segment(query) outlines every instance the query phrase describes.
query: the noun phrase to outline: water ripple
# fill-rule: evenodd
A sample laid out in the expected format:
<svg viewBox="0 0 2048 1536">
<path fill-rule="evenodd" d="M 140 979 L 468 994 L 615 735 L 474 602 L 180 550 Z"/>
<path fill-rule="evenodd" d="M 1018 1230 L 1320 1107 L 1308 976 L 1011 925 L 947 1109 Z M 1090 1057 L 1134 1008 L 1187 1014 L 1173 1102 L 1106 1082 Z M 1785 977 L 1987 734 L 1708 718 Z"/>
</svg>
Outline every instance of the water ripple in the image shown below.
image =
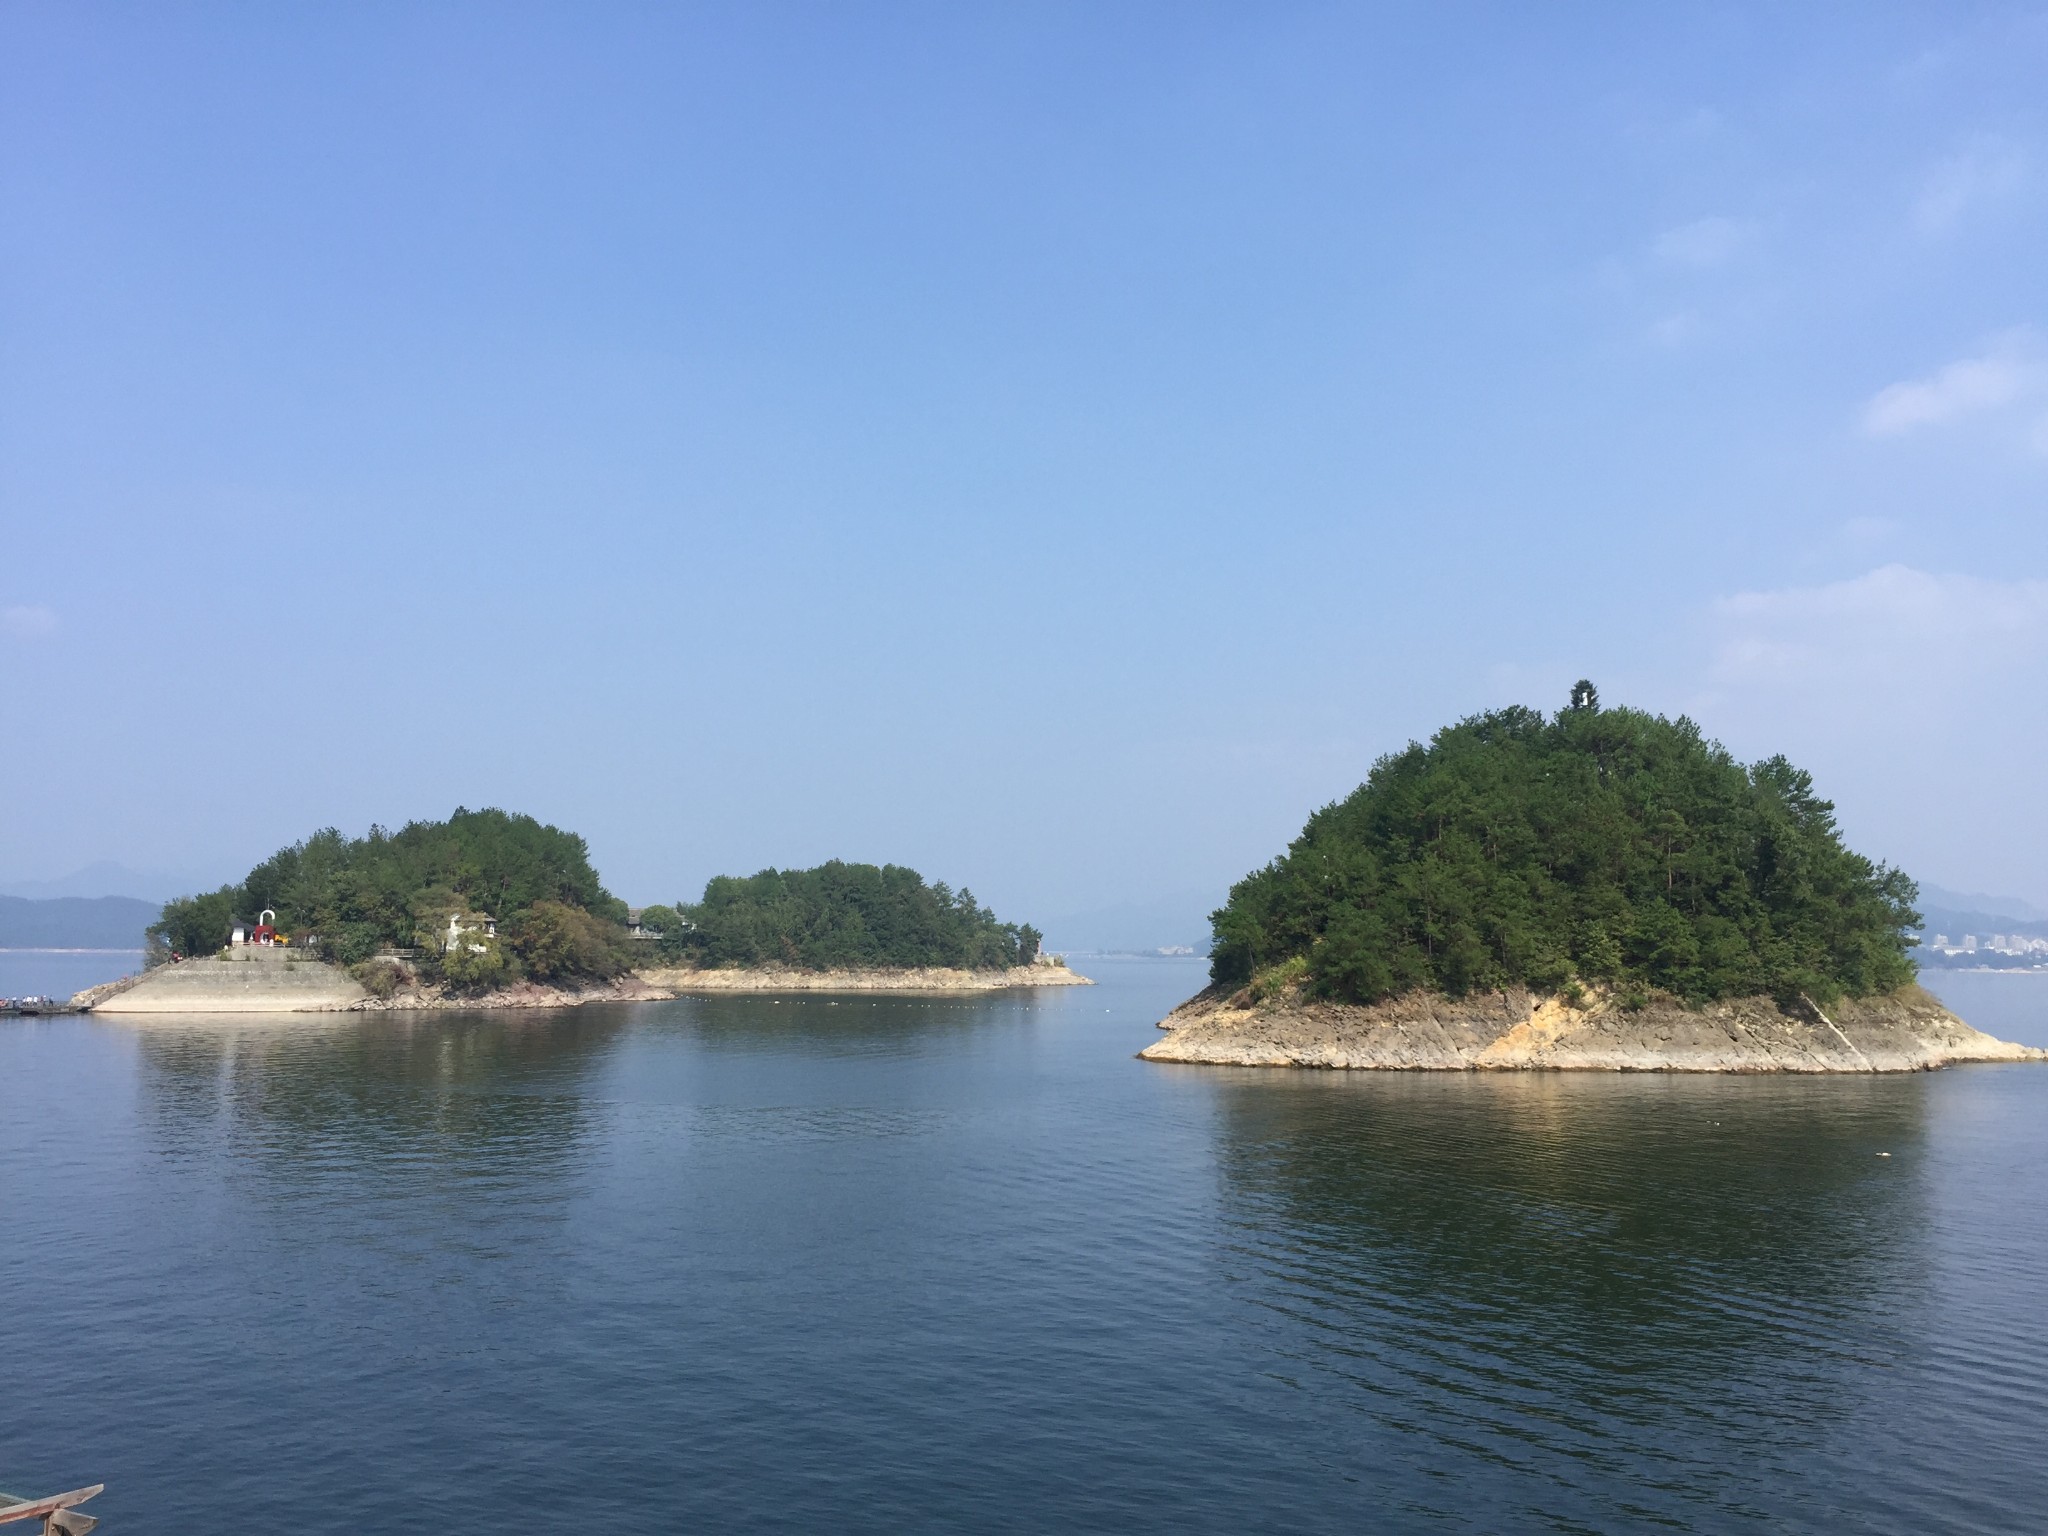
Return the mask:
<svg viewBox="0 0 2048 1536">
<path fill-rule="evenodd" d="M 0 1187 L 12 1242 L 0 1275 L 0 1344 L 22 1380 L 62 1380 L 0 1418 L 11 1481 L 108 1480 L 108 1530 L 210 1529 L 218 1512 L 296 1532 L 522 1528 L 537 1507 L 635 1528 L 1554 1531 L 2029 1530 L 2047 1505 L 2048 1347 L 2028 1321 L 2048 1245 L 2048 1073 L 1988 1068 L 1886 1081 L 1364 1075 L 1159 1068 L 1130 1059 L 1190 971 L 1130 962 L 1089 991 L 1055 998 L 694 1000 L 633 1010 L 127 1028 L 70 1019 L 0 1036 L 0 1069 L 31 1089 L 0 1129 Z"/>
</svg>

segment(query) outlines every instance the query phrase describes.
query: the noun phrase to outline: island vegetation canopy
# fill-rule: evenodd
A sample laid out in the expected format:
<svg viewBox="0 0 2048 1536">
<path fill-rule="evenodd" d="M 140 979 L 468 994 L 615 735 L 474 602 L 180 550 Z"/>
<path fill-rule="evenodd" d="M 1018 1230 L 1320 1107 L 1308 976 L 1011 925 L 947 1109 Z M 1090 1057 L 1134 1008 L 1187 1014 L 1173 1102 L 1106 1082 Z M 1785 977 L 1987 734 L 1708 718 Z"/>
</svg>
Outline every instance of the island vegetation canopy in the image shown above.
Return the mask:
<svg viewBox="0 0 2048 1536">
<path fill-rule="evenodd" d="M 458 984 L 487 986 L 518 978 L 609 977 L 628 969 L 627 908 L 606 891 L 591 865 L 583 838 L 526 816 L 495 809 L 457 811 L 445 821 L 416 821 L 393 833 L 376 826 L 359 839 L 326 829 L 273 854 L 237 884 L 168 903 L 148 934 L 155 950 L 207 954 L 225 944 L 232 923 L 274 909 L 278 928 L 342 964 L 356 964 L 394 949 L 417 949 L 419 966 Z M 446 944 L 449 920 L 494 918 L 495 936 L 476 926 L 460 944 Z"/>
<path fill-rule="evenodd" d="M 1285 854 L 1238 883 L 1213 919 L 1213 981 L 1299 980 L 1317 995 L 1364 1003 L 1420 987 L 1457 995 L 1510 983 L 1561 991 L 1591 981 L 1637 996 L 1654 987 L 1692 1001 L 1765 993 L 1818 1000 L 1891 991 L 1915 977 L 1907 929 L 1918 924 L 1913 881 L 1846 848 L 1809 775 L 1779 756 L 1745 767 L 1690 721 L 1601 706 L 1591 683 L 1580 682 L 1569 707 L 1551 718 L 1521 706 L 1472 717 L 1378 761 L 1360 789 L 1315 813 Z"/>
<path fill-rule="evenodd" d="M 928 885 L 917 871 L 904 867 L 834 861 L 806 870 L 764 870 L 750 877 L 714 877 L 698 903 L 644 909 L 640 921 L 663 936 L 658 942 L 666 957 L 703 968 L 785 965 L 802 969 L 945 967 L 967 969 L 995 969 L 1031 964 L 1037 957 L 1042 935 L 1031 926 L 1002 923 L 966 889 L 954 892 L 944 882 Z"/>
</svg>

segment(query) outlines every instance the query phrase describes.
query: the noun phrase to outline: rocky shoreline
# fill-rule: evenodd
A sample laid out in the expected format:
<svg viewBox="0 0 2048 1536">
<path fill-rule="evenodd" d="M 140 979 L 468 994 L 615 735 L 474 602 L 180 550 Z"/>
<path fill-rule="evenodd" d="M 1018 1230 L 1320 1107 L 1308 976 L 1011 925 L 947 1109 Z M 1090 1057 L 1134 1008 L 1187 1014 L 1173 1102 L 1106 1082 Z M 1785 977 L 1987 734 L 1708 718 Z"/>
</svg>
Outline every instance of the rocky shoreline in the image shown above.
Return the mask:
<svg viewBox="0 0 2048 1536">
<path fill-rule="evenodd" d="M 609 982 L 572 985 L 521 982 L 481 996 L 451 993 L 444 987 L 406 987 L 386 998 L 371 997 L 348 1004 L 344 1012 L 451 1009 L 560 1008 L 594 1003 L 658 1001 L 695 994 L 718 993 L 853 992 L 883 993 L 978 992 L 1047 986 L 1093 985 L 1093 981 L 1057 966 L 1030 966 L 998 971 L 975 971 L 947 969 L 801 971 L 787 968 L 717 969 L 643 968 Z"/>
<path fill-rule="evenodd" d="M 1562 1070 L 1749 1073 L 1901 1072 L 1936 1069 L 1957 1062 L 2048 1061 L 2048 1051 L 2002 1041 L 1971 1028 L 1916 984 L 1887 996 L 1843 1000 L 1824 1009 L 1805 999 L 1788 1011 L 1766 996 L 1732 999 L 1693 1008 L 1666 996 L 1632 1008 L 1610 996 L 1592 992 L 1576 1003 L 1517 989 L 1474 994 L 1458 1000 L 1422 991 L 1369 1006 L 1307 999 L 1296 986 L 1262 999 L 1236 987 L 1211 988 L 1178 1007 L 1158 1026 L 1170 1033 L 1139 1055 L 1154 1062 L 1379 1070 Z"/>
<path fill-rule="evenodd" d="M 787 969 L 730 970 L 642 969 L 600 984 L 548 984 L 525 981 L 479 995 L 456 992 L 441 984 L 404 983 L 388 995 L 374 996 L 341 968 L 283 951 L 251 950 L 229 959 L 203 957 L 131 976 L 76 994 L 72 1006 L 106 1014 L 311 1013 L 563 1008 L 595 1003 L 658 1001 L 691 994 L 745 992 L 969 993 L 1032 987 L 1092 985 L 1092 981 L 1057 965 L 1037 965 L 990 972 L 945 969 L 810 971 Z"/>
<path fill-rule="evenodd" d="M 673 995 L 710 992 L 780 992 L 795 991 L 908 993 L 927 992 L 980 992 L 1023 988 L 1094 985 L 1092 980 L 1059 965 L 1042 964 L 984 971 L 938 968 L 805 971 L 789 968 L 722 969 L 642 969 L 634 976 Z"/>
<path fill-rule="evenodd" d="M 523 981 L 479 996 L 454 992 L 441 985 L 403 987 L 387 997 L 366 996 L 329 1011 L 354 1012 L 568 1008 L 594 1003 L 655 1001 L 670 998 L 673 992 L 647 984 L 635 972 L 608 982 L 579 985 L 552 984 Z"/>
</svg>

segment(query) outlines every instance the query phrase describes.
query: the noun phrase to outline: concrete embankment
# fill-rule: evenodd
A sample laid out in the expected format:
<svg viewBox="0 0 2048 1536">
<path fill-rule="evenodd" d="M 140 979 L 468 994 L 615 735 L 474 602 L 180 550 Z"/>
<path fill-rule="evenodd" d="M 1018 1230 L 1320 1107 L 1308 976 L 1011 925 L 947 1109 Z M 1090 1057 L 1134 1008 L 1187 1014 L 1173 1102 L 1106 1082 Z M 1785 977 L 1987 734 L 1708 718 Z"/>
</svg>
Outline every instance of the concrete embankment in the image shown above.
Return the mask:
<svg viewBox="0 0 2048 1536">
<path fill-rule="evenodd" d="M 146 971 L 129 985 L 100 995 L 89 1003 L 92 1012 L 104 1014 L 329 1012 L 362 1002 L 369 994 L 342 969 L 284 949 L 248 946 L 231 950 L 226 957 L 195 958 Z"/>
<path fill-rule="evenodd" d="M 1926 1070 L 1959 1062 L 2048 1060 L 2048 1052 L 2001 1041 L 1964 1023 L 1914 985 L 1889 996 L 1844 1000 L 1822 1008 L 1804 999 L 1788 1011 L 1766 997 L 1731 999 L 1695 1009 L 1664 997 L 1633 1009 L 1596 994 L 1573 1008 L 1560 999 L 1517 990 L 1469 995 L 1459 1000 L 1421 992 L 1367 1006 L 1313 1001 L 1293 988 L 1264 1000 L 1233 989 L 1212 989 L 1185 1003 L 1160 1024 L 1167 1036 L 1139 1054 L 1146 1060 L 1203 1064 L 1397 1070 L 1594 1070 L 1621 1071 L 1858 1073 Z"/>
<path fill-rule="evenodd" d="M 1033 965 L 1000 970 L 969 970 L 942 968 L 808 971 L 788 968 L 712 969 L 644 969 L 634 973 L 644 982 L 672 993 L 817 991 L 824 992 L 976 992 L 1022 988 L 1093 985 L 1092 981 L 1059 965 Z"/>
</svg>

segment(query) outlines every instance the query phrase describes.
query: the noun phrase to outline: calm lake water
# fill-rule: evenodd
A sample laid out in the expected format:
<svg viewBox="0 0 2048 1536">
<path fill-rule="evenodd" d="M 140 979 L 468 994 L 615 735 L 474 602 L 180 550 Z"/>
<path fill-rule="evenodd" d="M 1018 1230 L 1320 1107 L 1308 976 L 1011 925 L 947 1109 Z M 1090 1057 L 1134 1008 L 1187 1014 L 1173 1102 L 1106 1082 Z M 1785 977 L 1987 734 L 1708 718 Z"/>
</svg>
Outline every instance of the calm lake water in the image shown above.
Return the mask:
<svg viewBox="0 0 2048 1536">
<path fill-rule="evenodd" d="M 0 1026 L 9 1113 L 0 1122 L 0 1349 L 14 1385 L 0 1411 L 0 1487 L 110 1486 L 91 1508 L 119 1532 L 637 1529 L 2037 1531 L 2048 1508 L 2048 1344 L 2037 1324 L 2048 1257 L 2048 1067 L 1977 1067 L 1887 1079 L 1341 1074 L 1154 1066 L 1132 1060 L 1162 1010 L 1200 984 L 1201 962 L 1101 961 L 1099 988 L 974 999 L 716 999 L 566 1012 L 131 1024 L 75 1017 Z M 1985 978 L 2026 1026 L 1957 1004 L 1998 1033 L 2048 1039 L 2048 978 Z"/>
<path fill-rule="evenodd" d="M 142 950 L 36 950 L 0 949 L 0 997 L 36 995 L 66 998 L 80 990 L 133 973 L 142 967 Z"/>
</svg>

